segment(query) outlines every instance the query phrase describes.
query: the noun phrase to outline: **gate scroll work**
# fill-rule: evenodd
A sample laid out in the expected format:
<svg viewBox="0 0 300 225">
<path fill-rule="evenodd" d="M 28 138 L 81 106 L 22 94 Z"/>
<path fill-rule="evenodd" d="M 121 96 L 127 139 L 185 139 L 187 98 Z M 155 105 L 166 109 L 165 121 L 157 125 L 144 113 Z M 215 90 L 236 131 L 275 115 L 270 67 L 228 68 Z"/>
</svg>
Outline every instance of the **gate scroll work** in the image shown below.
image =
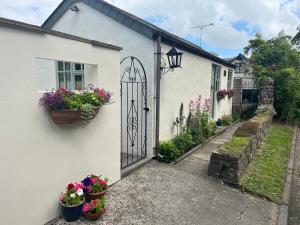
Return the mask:
<svg viewBox="0 0 300 225">
<path fill-rule="evenodd" d="M 146 145 L 147 147 L 147 113 L 149 110 L 147 103 L 147 79 L 144 67 L 138 58 L 131 56 L 124 58 L 121 62 L 121 78 L 120 82 L 121 86 L 121 169 L 123 169 L 134 164 L 143 159 L 146 158 L 147 152 Z"/>
</svg>

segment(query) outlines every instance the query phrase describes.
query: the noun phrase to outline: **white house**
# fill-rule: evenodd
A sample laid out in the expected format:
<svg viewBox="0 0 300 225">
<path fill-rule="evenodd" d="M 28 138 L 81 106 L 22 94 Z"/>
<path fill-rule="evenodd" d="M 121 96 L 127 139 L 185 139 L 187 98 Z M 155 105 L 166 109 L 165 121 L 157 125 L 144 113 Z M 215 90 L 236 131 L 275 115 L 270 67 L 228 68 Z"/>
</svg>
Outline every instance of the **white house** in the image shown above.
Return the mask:
<svg viewBox="0 0 300 225">
<path fill-rule="evenodd" d="M 224 114 L 231 114 L 232 100 L 227 98 L 220 101 L 216 101 L 216 94 L 219 90 L 232 88 L 232 82 L 234 71 L 234 65 L 205 51 L 201 48 L 183 39 L 157 27 L 145 21 L 102 0 L 64 0 L 41 27 L 113 44 L 123 47 L 121 54 L 122 59 L 132 55 L 142 63 L 127 58 L 122 64 L 121 73 L 122 125 L 122 169 L 134 164 L 134 166 L 152 157 L 154 153 L 154 149 L 159 140 L 169 139 L 173 137 L 175 133 L 173 123 L 177 115 L 181 102 L 184 102 L 186 114 L 189 101 L 201 94 L 203 98 L 210 98 L 212 118 L 217 119 Z M 161 77 L 160 62 L 161 53 L 167 53 L 174 46 L 184 53 L 182 61 L 182 67 Z M 128 69 L 132 64 L 137 65 L 136 70 L 139 75 L 129 73 L 134 71 L 135 66 L 131 66 L 132 70 Z"/>
<path fill-rule="evenodd" d="M 0 66 L 2 70 L 0 77 L 0 181 L 1 185 L 0 200 L 3 204 L 1 208 L 1 224 L 14 225 L 40 225 L 56 217 L 59 213 L 58 196 L 69 182 L 81 181 L 85 176 L 91 173 L 104 175 L 110 178 L 110 182 L 117 182 L 120 178 L 120 98 L 119 94 L 120 54 L 121 47 L 106 44 L 58 32 L 44 30 L 39 27 L 10 20 L 0 18 Z M 81 123 L 62 127 L 54 124 L 42 106 L 39 105 L 39 100 L 44 91 L 51 90 L 62 81 L 60 74 L 71 74 L 70 89 L 83 85 L 83 80 L 116 93 L 111 97 L 115 103 L 102 108 L 97 117 L 88 124 Z"/>
</svg>

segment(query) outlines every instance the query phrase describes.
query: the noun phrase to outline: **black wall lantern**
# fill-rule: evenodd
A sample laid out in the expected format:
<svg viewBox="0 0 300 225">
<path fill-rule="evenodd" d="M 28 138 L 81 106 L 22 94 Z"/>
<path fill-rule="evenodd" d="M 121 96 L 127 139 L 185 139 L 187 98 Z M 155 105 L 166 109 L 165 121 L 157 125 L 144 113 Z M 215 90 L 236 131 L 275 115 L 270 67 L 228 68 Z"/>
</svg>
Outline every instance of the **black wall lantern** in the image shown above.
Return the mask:
<svg viewBox="0 0 300 225">
<path fill-rule="evenodd" d="M 175 68 L 179 68 L 181 67 L 182 57 L 183 53 L 179 51 L 174 47 L 172 47 L 170 51 L 167 53 L 166 53 L 168 60 L 168 62 L 169 66 L 166 65 L 166 62 L 163 57 L 163 56 L 165 54 L 161 53 L 161 74 L 164 75 L 170 71 L 174 71 Z"/>
</svg>

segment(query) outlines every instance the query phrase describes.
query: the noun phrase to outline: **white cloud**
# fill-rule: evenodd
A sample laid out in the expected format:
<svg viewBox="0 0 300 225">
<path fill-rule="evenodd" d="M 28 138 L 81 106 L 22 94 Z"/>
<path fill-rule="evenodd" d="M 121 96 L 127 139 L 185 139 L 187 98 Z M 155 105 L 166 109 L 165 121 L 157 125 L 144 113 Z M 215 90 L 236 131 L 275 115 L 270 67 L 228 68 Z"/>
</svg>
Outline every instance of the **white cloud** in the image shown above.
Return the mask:
<svg viewBox="0 0 300 225">
<path fill-rule="evenodd" d="M 295 34 L 297 25 L 300 25 L 300 20 L 294 11 L 300 12 L 299 7 L 299 0 L 185 0 L 183 1 L 173 0 L 106 0 L 123 9 L 143 18 L 161 17 L 164 19 L 158 20 L 158 25 L 163 28 L 173 32 L 178 35 L 184 37 L 191 35 L 198 38 L 201 31 L 189 29 L 192 27 L 213 22 L 216 26 L 207 28 L 203 34 L 203 40 L 216 48 L 238 49 L 244 47 L 253 35 L 250 31 L 260 29 L 265 37 L 269 38 L 275 35 L 283 29 L 290 34 Z M 18 20 L 39 25 L 43 23 L 46 19 L 62 0 L 0 0 L 0 16 Z M 238 21 L 247 21 L 247 29 L 239 31 L 233 28 L 231 24 Z"/>
</svg>

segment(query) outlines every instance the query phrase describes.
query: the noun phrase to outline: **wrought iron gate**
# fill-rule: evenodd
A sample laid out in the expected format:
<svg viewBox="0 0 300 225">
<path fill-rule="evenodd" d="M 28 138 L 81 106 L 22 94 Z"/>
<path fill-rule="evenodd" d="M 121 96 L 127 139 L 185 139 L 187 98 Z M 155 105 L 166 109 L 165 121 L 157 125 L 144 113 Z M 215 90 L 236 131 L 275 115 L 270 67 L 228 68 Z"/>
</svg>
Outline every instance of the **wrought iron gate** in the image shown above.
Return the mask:
<svg viewBox="0 0 300 225">
<path fill-rule="evenodd" d="M 124 58 L 121 62 L 121 131 L 121 168 L 123 169 L 145 158 L 147 153 L 147 113 L 149 109 L 147 105 L 147 79 L 144 67 L 141 62 L 136 58 L 131 56 Z"/>
</svg>

